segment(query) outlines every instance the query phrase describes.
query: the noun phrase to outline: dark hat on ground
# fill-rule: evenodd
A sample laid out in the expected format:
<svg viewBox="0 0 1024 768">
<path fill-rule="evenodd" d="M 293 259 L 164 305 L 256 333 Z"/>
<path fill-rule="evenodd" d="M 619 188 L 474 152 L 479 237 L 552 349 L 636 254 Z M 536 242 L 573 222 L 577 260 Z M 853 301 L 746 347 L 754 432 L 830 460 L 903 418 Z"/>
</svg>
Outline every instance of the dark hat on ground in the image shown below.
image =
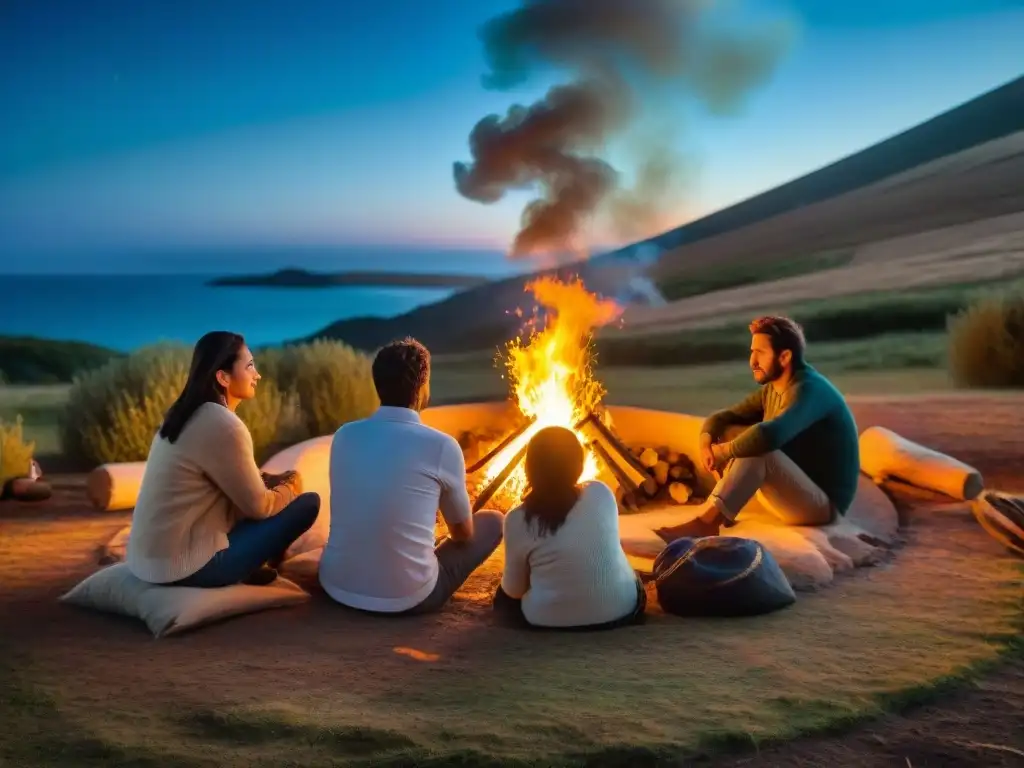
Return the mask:
<svg viewBox="0 0 1024 768">
<path fill-rule="evenodd" d="M 714 536 L 699 538 L 680 538 L 670 543 L 658 556 L 652 569 L 660 605 L 669 613 L 690 616 L 740 616 L 764 614 L 783 608 L 795 602 L 796 596 L 784 573 L 769 552 L 759 542 L 737 537 Z"/>
</svg>

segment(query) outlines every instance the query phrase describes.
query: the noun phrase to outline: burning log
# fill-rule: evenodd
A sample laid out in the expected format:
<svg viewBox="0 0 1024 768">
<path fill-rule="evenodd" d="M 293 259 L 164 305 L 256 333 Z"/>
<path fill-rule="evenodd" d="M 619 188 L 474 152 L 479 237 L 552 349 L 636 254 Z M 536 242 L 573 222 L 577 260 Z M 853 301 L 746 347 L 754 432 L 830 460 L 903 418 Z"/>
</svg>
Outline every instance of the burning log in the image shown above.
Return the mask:
<svg viewBox="0 0 1024 768">
<path fill-rule="evenodd" d="M 588 417 L 581 422 L 581 426 L 588 423 L 594 426 L 603 439 L 626 461 L 628 465 L 642 477 L 644 483 L 648 480 L 654 480 L 643 464 L 601 420 L 595 413 L 591 413 Z"/>
<path fill-rule="evenodd" d="M 615 477 L 618 483 L 618 487 L 616 495 L 618 499 L 624 506 L 632 511 L 638 509 L 637 496 L 639 487 L 632 479 L 612 457 L 604 446 L 596 440 L 587 444 L 607 467 Z"/>
<path fill-rule="evenodd" d="M 536 422 L 536 418 L 532 418 L 514 430 L 504 439 L 493 448 L 484 456 L 467 468 L 467 473 L 472 474 L 480 470 L 493 460 L 504 449 L 523 434 Z"/>
<path fill-rule="evenodd" d="M 499 474 L 494 477 L 480 493 L 473 505 L 472 511 L 474 513 L 480 510 L 494 495 L 506 481 L 525 456 L 527 451 L 528 445 L 524 445 L 502 470 Z"/>
</svg>

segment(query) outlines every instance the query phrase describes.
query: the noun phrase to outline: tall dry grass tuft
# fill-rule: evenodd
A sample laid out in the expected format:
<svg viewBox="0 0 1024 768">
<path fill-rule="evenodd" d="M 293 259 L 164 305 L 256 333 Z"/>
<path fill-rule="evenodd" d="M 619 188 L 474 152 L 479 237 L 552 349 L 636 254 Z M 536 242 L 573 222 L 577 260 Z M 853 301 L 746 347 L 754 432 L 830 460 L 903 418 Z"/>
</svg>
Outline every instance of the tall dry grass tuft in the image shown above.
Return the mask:
<svg viewBox="0 0 1024 768">
<path fill-rule="evenodd" d="M 262 373 L 277 382 L 282 389 L 295 394 L 301 414 L 303 431 L 306 438 L 331 434 L 344 424 L 371 415 L 380 404 L 372 380 L 372 359 L 340 341 L 320 339 L 308 343 L 265 351 L 260 354 L 259 366 Z"/>
<path fill-rule="evenodd" d="M 167 410 L 183 389 L 186 380 L 192 351 L 184 345 L 161 344 L 141 349 L 126 357 L 113 360 L 100 368 L 78 377 L 73 384 L 60 424 L 62 445 L 66 454 L 76 460 L 93 464 L 113 462 L 143 461 L 147 458 L 150 446 Z M 298 420 L 295 398 L 286 394 L 272 381 L 264 381 L 256 399 L 239 406 L 238 414 L 250 430 L 258 459 L 277 438 L 282 426 Z"/>
<path fill-rule="evenodd" d="M 34 442 L 25 442 L 23 434 L 22 419 L 19 414 L 12 425 L 0 420 L 0 487 L 10 479 L 24 476 L 28 474 L 35 447 Z"/>
<path fill-rule="evenodd" d="M 1024 387 L 1024 293 L 1016 292 L 1011 294 L 993 295 L 980 299 L 950 319 L 948 324 L 949 360 L 950 374 L 955 384 L 960 387 L 993 388 L 1009 388 Z"/>
</svg>

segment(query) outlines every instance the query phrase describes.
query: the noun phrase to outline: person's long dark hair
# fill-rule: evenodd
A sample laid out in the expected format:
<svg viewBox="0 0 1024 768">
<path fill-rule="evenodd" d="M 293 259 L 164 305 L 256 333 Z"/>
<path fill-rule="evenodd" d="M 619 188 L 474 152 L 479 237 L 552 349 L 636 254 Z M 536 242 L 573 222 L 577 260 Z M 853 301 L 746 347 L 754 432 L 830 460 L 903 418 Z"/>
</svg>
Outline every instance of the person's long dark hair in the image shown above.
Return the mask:
<svg viewBox="0 0 1024 768">
<path fill-rule="evenodd" d="M 217 371 L 231 371 L 245 343 L 244 338 L 239 334 L 226 331 L 214 331 L 206 334 L 197 342 L 194 349 L 187 381 L 182 392 L 168 410 L 159 432 L 160 436 L 174 443 L 192 416 L 201 405 L 210 402 L 224 403 L 226 394 L 216 377 Z"/>
<path fill-rule="evenodd" d="M 523 501 L 524 516 L 527 524 L 536 521 L 540 535 L 554 534 L 562 525 L 579 498 L 580 489 L 578 482 L 584 467 L 584 454 L 582 446 L 574 433 L 562 427 L 548 427 L 537 432 L 528 445 L 525 463 L 528 489 Z"/>
</svg>

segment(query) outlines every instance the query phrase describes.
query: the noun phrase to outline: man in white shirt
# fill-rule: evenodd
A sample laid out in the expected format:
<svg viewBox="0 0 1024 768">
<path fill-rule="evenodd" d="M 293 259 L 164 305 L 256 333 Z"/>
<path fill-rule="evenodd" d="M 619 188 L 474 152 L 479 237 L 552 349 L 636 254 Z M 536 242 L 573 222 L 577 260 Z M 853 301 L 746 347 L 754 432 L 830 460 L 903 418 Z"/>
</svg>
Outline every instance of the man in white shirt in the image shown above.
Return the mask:
<svg viewBox="0 0 1024 768">
<path fill-rule="evenodd" d="M 353 608 L 386 614 L 423 613 L 440 609 L 474 571 L 495 551 L 502 539 L 503 515 L 489 509 L 472 514 L 466 483 L 465 460 L 456 439 L 421 423 L 419 413 L 429 401 L 430 354 L 422 344 L 410 338 L 384 346 L 375 357 L 371 373 L 382 406 L 370 417 L 344 425 L 335 433 L 330 454 L 331 526 L 319 568 L 319 581 L 331 599 Z M 451 538 L 435 549 L 435 525 L 438 508 L 448 527 Z"/>
</svg>

